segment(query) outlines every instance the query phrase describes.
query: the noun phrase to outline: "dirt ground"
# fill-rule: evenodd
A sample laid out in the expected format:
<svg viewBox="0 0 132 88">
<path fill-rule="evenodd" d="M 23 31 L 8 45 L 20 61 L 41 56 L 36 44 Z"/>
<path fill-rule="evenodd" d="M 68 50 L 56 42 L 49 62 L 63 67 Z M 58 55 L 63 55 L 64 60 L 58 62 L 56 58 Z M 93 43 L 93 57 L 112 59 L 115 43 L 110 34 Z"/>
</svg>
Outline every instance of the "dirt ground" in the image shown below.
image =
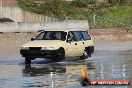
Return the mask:
<svg viewBox="0 0 132 88">
<path fill-rule="evenodd" d="M 100 42 L 98 41 L 102 42 L 105 41 L 103 42 L 108 41 L 116 41 L 120 42 L 127 41 L 132 41 L 132 30 L 130 29 L 91 29 L 90 31 L 92 35 L 94 40 L 98 42 Z"/>
</svg>

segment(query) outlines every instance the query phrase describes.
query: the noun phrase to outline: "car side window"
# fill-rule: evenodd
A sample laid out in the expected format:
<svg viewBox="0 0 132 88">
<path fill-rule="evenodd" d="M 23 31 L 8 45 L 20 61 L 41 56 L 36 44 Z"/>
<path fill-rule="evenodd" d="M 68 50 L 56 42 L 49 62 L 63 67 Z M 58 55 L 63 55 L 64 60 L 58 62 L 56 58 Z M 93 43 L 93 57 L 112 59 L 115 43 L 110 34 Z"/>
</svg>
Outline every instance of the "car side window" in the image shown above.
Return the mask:
<svg viewBox="0 0 132 88">
<path fill-rule="evenodd" d="M 68 40 L 76 41 L 89 40 L 91 40 L 91 38 L 87 31 L 70 31 L 68 34 L 68 38 L 71 38 L 71 39 Z M 70 36 L 71 36 L 72 37 L 70 37 Z"/>
<path fill-rule="evenodd" d="M 91 38 L 87 31 L 82 31 L 84 32 L 81 32 L 83 40 L 91 40 Z"/>
<path fill-rule="evenodd" d="M 72 33 L 75 35 L 75 41 L 82 41 L 82 37 L 79 31 L 76 31 Z"/>
</svg>

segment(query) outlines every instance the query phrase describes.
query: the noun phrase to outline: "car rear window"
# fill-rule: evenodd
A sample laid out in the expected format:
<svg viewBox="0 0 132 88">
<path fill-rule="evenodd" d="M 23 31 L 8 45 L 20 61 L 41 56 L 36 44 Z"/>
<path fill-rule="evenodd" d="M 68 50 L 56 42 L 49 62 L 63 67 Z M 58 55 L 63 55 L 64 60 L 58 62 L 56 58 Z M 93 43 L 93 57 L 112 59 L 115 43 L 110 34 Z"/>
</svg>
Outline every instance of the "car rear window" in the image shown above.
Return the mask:
<svg viewBox="0 0 132 88">
<path fill-rule="evenodd" d="M 85 40 L 91 40 L 91 38 L 87 31 L 84 31 L 80 33 L 82 34 L 82 39 Z"/>
</svg>

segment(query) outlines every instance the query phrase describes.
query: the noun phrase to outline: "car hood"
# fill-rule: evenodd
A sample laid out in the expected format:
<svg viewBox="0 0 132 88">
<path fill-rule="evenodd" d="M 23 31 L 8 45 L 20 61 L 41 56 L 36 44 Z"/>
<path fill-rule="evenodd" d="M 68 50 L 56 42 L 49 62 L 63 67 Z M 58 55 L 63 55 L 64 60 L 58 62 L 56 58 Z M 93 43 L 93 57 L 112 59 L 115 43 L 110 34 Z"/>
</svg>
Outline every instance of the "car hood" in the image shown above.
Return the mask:
<svg viewBox="0 0 132 88">
<path fill-rule="evenodd" d="M 66 41 L 56 40 L 36 40 L 28 42 L 21 47 L 58 47 L 60 45 L 64 45 L 62 44 Z"/>
</svg>

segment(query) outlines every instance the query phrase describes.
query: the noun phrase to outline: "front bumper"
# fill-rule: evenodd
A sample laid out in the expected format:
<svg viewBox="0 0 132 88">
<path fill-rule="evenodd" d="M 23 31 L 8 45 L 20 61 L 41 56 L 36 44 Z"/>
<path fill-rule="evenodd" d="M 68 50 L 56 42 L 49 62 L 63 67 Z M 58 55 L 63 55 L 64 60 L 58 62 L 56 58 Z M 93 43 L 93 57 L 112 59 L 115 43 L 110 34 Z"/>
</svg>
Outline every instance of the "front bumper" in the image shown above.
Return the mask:
<svg viewBox="0 0 132 88">
<path fill-rule="evenodd" d="M 37 58 L 47 58 L 48 59 L 53 58 L 57 56 L 57 50 L 28 50 L 22 49 L 21 48 L 20 53 L 22 56 L 23 57 Z"/>
</svg>

